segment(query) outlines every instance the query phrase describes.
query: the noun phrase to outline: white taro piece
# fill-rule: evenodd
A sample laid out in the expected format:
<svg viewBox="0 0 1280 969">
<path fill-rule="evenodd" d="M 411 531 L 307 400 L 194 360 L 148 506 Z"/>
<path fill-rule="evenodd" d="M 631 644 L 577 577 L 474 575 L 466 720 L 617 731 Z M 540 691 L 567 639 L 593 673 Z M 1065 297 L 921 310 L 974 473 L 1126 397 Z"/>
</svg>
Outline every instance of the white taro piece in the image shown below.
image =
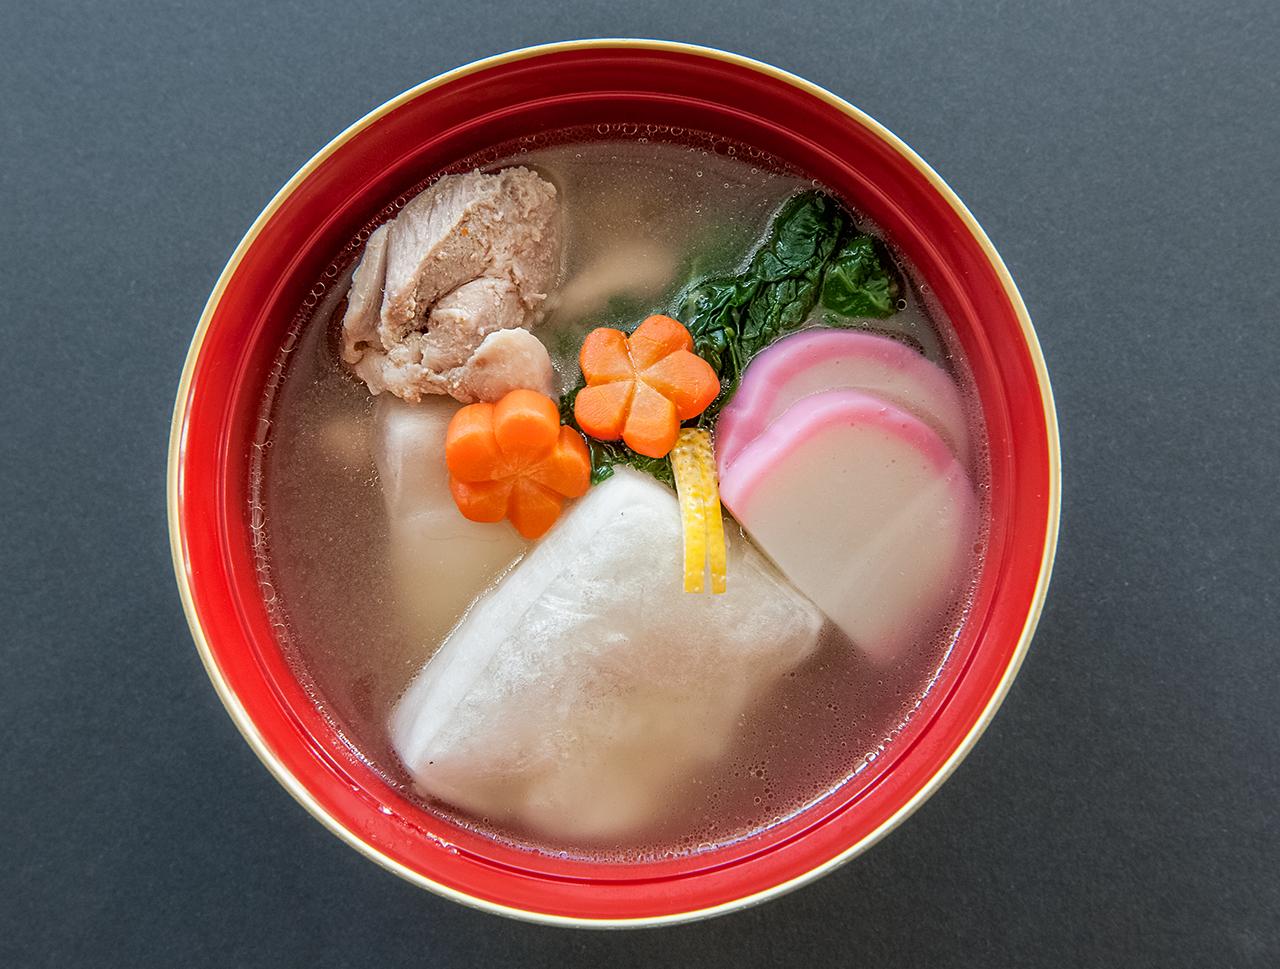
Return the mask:
<svg viewBox="0 0 1280 969">
<path fill-rule="evenodd" d="M 726 594 L 684 594 L 681 521 L 676 497 L 667 487 L 638 472 L 622 469 L 589 492 L 494 590 L 479 601 L 421 672 L 392 713 L 390 727 L 394 746 L 422 792 L 497 822 L 511 823 L 551 839 L 587 840 L 624 837 L 641 832 L 678 808 L 673 791 L 682 779 L 727 753 L 743 714 L 816 647 L 824 616 L 744 540 L 730 543 Z"/>
<path fill-rule="evenodd" d="M 425 396 L 420 403 L 409 403 L 391 395 L 381 395 L 375 413 L 376 440 L 375 457 L 387 515 L 392 566 L 401 623 L 409 641 L 424 645 L 438 643 L 463 615 L 478 589 L 494 582 L 530 545 L 506 522 L 485 525 L 464 519 L 450 492 L 444 456 L 448 423 L 462 405 L 447 395 Z"/>
</svg>

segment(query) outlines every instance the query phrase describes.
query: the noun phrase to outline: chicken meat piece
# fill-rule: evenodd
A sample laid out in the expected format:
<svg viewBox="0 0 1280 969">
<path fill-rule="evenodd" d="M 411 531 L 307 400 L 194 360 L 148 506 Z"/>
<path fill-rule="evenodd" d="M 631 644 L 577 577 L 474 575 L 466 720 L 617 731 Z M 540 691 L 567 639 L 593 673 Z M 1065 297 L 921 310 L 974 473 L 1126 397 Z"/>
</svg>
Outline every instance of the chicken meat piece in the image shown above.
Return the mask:
<svg viewBox="0 0 1280 969">
<path fill-rule="evenodd" d="M 348 293 L 348 304 L 343 323 L 344 345 L 344 358 L 348 347 L 361 353 L 370 345 L 381 345 L 378 330 L 381 314 L 382 291 L 385 274 L 387 245 L 390 223 L 386 223 L 374 231 L 367 240 L 361 261 L 355 270 Z"/>
<path fill-rule="evenodd" d="M 353 280 L 343 327 L 343 358 L 374 394 L 386 391 L 413 402 L 425 394 L 448 394 L 463 402 L 491 399 L 492 387 L 523 388 L 550 393 L 554 380 L 549 356 L 539 340 L 507 339 L 489 345 L 485 354 L 473 360 L 487 337 L 500 331 L 529 328 L 541 318 L 541 306 L 558 273 L 560 246 L 556 188 L 525 168 L 510 168 L 491 176 L 477 172 L 443 178 L 407 204 L 398 216 L 372 234 Z"/>
</svg>

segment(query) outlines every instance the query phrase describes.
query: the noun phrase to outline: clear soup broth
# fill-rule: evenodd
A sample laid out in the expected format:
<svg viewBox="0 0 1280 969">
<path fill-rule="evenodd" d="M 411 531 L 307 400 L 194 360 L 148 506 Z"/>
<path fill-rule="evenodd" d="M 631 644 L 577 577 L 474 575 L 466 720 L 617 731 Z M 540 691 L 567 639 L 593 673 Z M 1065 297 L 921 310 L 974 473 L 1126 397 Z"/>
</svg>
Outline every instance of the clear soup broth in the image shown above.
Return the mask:
<svg viewBox="0 0 1280 969">
<path fill-rule="evenodd" d="M 322 279 L 323 298 L 301 312 L 282 358 L 284 375 L 262 404 L 269 431 L 254 465 L 252 499 L 262 587 L 285 650 L 319 706 L 357 755 L 422 807 L 461 826 L 531 850 L 604 860 L 633 860 L 698 851 L 744 839 L 800 811 L 863 770 L 885 751 L 928 693 L 962 625 L 982 563 L 982 535 L 974 549 L 969 582 L 934 625 L 935 631 L 887 666 L 872 664 L 834 623 L 826 623 L 817 649 L 742 717 L 729 754 L 668 792 L 674 811 L 624 839 L 575 844 L 469 813 L 417 794 L 389 739 L 387 721 L 396 702 L 462 615 L 455 604 L 445 608 L 400 582 L 374 454 L 378 400 L 343 367 L 338 335 L 347 285 L 369 233 L 430 182 L 425 182 L 387 207 L 340 253 Z M 663 312 L 687 279 L 737 272 L 748 262 L 784 201 L 815 183 L 751 148 L 694 133 L 602 142 L 594 130 L 569 130 L 507 146 L 457 163 L 450 172 L 525 166 L 553 182 L 563 203 L 564 245 L 558 292 L 547 318 L 532 330 L 549 348 L 563 393 L 578 380 L 577 350 L 585 334 L 598 325 L 630 330 L 650 312 Z M 914 270 L 894 252 L 901 287 L 896 315 L 867 325 L 895 334 L 950 374 L 965 400 L 972 454 L 970 476 L 980 502 L 985 490 L 984 435 L 974 389 L 957 341 Z M 856 199 L 840 199 L 857 221 Z M 858 229 L 879 236 L 875 226 L 859 222 Z"/>
</svg>

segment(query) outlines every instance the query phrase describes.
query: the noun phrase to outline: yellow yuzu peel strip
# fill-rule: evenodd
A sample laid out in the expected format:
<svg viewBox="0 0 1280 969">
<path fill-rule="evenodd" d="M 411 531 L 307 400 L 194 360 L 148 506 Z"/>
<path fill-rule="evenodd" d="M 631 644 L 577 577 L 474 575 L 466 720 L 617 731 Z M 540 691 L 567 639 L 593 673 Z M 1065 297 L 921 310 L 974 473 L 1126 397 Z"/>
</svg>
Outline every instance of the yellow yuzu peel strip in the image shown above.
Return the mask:
<svg viewBox="0 0 1280 969">
<path fill-rule="evenodd" d="M 727 573 L 726 548 L 718 486 L 718 477 L 709 432 L 701 431 L 705 438 L 705 455 L 701 462 L 706 492 L 707 554 L 713 594 L 726 592 Z"/>
<path fill-rule="evenodd" d="M 726 558 L 723 528 L 710 432 L 704 429 L 689 428 L 681 430 L 670 455 L 681 508 L 684 536 L 685 592 L 703 593 L 705 571 L 710 563 L 712 593 L 724 593 L 726 586 Z"/>
</svg>

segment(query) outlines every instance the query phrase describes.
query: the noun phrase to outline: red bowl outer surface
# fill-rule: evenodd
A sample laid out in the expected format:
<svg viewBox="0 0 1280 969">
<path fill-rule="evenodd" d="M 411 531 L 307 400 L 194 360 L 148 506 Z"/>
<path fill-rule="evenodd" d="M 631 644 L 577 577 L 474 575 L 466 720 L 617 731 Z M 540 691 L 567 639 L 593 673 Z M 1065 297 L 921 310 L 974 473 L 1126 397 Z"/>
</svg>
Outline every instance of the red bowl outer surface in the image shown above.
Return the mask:
<svg viewBox="0 0 1280 969">
<path fill-rule="evenodd" d="M 1038 619 L 1052 563 L 1059 511 L 1058 437 L 1048 380 L 1029 316 L 999 257 L 975 221 L 937 175 L 893 135 L 841 99 L 783 72 L 730 54 L 682 45 L 642 41 L 588 41 L 518 51 L 451 72 L 388 103 L 337 138 L 286 185 L 244 238 L 216 286 L 197 330 L 179 391 L 171 441 L 169 497 L 173 553 L 185 607 L 209 674 L 240 730 L 275 775 L 302 804 L 348 843 L 409 880 L 467 904 L 539 921 L 580 925 L 643 925 L 701 917 L 751 904 L 801 885 L 868 847 L 920 805 L 971 748 L 1010 686 Z M 315 302 L 325 267 L 374 215 L 411 186 L 459 160 L 502 142 L 571 125 L 621 125 L 674 127 L 718 134 L 766 151 L 823 182 L 875 222 L 919 270 L 957 331 L 977 383 L 989 437 L 991 529 L 986 563 L 971 612 L 949 658 L 921 707 L 875 760 L 839 789 L 799 814 L 744 842 L 692 855 L 629 864 L 589 862 L 527 851 L 460 828 L 407 800 L 352 752 L 297 679 L 273 634 L 258 578 L 250 519 L 251 454 L 267 429 L 259 414 L 267 387 L 282 375 L 282 348 L 299 307 Z"/>
</svg>

